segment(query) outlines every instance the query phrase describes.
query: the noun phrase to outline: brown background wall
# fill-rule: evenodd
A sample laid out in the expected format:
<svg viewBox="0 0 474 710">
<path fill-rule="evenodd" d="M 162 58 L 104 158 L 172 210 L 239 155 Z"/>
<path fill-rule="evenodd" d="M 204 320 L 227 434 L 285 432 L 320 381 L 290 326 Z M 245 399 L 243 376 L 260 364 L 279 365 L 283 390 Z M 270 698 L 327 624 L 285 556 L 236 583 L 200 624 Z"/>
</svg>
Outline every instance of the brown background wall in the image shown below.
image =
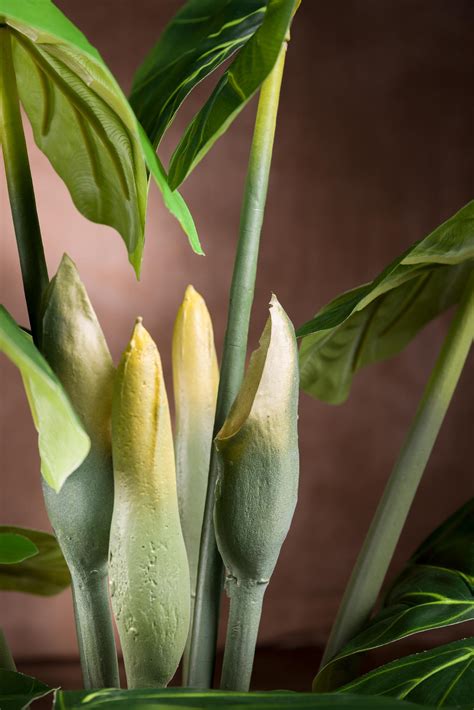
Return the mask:
<svg viewBox="0 0 474 710">
<path fill-rule="evenodd" d="M 262 248 L 250 343 L 254 348 L 264 322 L 271 291 L 275 292 L 297 326 L 337 293 L 373 277 L 391 259 L 473 198 L 474 56 L 472 52 L 473 3 L 469 0 L 305 0 L 295 21 L 288 58 Z M 260 638 L 265 643 L 320 644 L 327 633 L 347 577 L 446 330 L 445 317 L 429 327 L 399 358 L 360 374 L 348 403 L 335 409 L 302 396 L 300 424 L 302 464 L 300 504 L 267 597 Z M 64 250 L 75 258 L 116 358 L 124 347 L 136 315 L 141 314 L 159 345 L 170 384 L 169 354 L 172 324 L 186 285 L 191 283 L 204 294 L 213 317 L 219 353 L 222 345 L 227 296 L 238 225 L 240 201 L 254 112 L 252 103 L 182 188 L 195 216 L 207 257 L 194 256 L 152 187 L 142 282 L 136 284 L 119 237 L 111 230 L 89 223 L 76 213 L 64 186 L 32 144 L 30 154 L 50 270 L 53 274 Z M 401 541 L 396 567 L 429 531 L 474 492 L 471 450 L 474 376 L 471 358 L 452 405 Z M 18 375 L 3 357 L 1 361 L 1 522 L 47 529 L 48 523 L 42 504 L 35 436 Z M 96 3 L 79 0 L 58 0 L 58 5 L 75 21 L 102 53 L 126 91 L 134 70 L 180 3 L 176 0 L 106 0 Z M 51 600 L 12 594 L 1 594 L 1 623 L 19 657 L 76 655 L 69 591 Z M 4 181 L 1 185 L 1 300 L 21 323 L 26 319 Z M 198 108 L 204 91 L 192 95 L 163 146 L 166 159 L 186 122 Z"/>
</svg>

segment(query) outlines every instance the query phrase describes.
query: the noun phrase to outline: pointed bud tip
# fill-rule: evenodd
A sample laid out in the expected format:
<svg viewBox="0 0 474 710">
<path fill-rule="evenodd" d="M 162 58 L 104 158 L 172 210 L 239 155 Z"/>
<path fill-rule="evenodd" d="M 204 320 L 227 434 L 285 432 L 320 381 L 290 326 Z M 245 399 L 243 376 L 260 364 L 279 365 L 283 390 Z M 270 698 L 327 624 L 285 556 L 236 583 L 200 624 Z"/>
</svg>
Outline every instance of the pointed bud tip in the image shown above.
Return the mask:
<svg viewBox="0 0 474 710">
<path fill-rule="evenodd" d="M 186 287 L 183 302 L 183 307 L 191 307 L 204 304 L 204 299 L 196 289 L 191 284 Z"/>
</svg>

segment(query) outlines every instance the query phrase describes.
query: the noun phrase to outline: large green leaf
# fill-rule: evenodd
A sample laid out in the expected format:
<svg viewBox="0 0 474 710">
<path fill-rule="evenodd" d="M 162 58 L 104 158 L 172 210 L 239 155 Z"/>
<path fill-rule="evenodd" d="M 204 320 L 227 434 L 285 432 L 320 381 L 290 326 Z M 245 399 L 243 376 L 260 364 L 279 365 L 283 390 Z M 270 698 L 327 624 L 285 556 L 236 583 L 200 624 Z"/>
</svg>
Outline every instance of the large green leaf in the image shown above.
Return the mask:
<svg viewBox="0 0 474 710">
<path fill-rule="evenodd" d="M 53 689 L 36 679 L 26 675 L 9 670 L 0 669 L 0 706 L 1 710 L 26 710 L 34 700 L 44 697 L 53 691 Z"/>
<path fill-rule="evenodd" d="M 5 531 L 3 527 L 0 527 L 0 565 L 7 565 L 16 564 L 34 556 L 38 553 L 38 549 L 34 543 L 26 536 L 16 531 Z"/>
<path fill-rule="evenodd" d="M 31 529 L 8 526 L 0 526 L 0 537 L 6 534 L 20 535 L 29 540 L 37 550 L 37 554 L 15 564 L 0 564 L 0 590 L 7 591 L 16 591 L 45 596 L 53 595 L 62 591 L 70 585 L 70 574 L 63 556 L 55 537 L 48 533 Z"/>
<path fill-rule="evenodd" d="M 267 7 L 262 24 L 245 44 L 218 83 L 208 100 L 189 125 L 172 157 L 169 172 L 169 183 L 174 190 L 195 167 L 244 107 L 271 71 L 277 59 L 288 32 L 292 16 L 299 0 L 268 0 Z"/>
<path fill-rule="evenodd" d="M 338 692 L 343 693 L 383 696 L 389 696 L 408 701 L 427 704 L 437 707 L 445 707 L 473 702 L 474 694 L 474 637 L 458 641 L 397 660 L 376 669 L 341 688 Z"/>
<path fill-rule="evenodd" d="M 414 706 L 391 698 L 386 698 L 381 702 L 378 697 L 353 695 L 339 693 L 320 695 L 282 691 L 245 693 L 195 690 L 178 688 L 169 688 L 161 690 L 135 690 L 131 691 L 107 690 L 92 692 L 81 691 L 77 692 L 60 691 L 56 694 L 54 710 L 77 710 L 84 707 L 93 709 L 109 706 L 132 709 L 145 707 L 160 710 L 171 708 L 224 708 L 231 710 L 244 707 L 250 710 L 270 710 L 276 708 L 292 708 L 304 710 L 395 710 L 406 710 Z M 415 710 L 434 710 L 434 706 L 418 706 Z M 472 705 L 466 706 L 461 710 L 472 710 Z"/>
<path fill-rule="evenodd" d="M 148 185 L 147 165 L 162 192 L 165 203 L 181 224 L 196 251 L 201 251 L 192 219 L 179 193 L 172 193 L 167 183 L 166 175 L 124 95 L 98 53 L 80 32 L 50 0 L 0 0 L 0 23 L 6 24 L 11 32 L 15 70 L 20 98 L 33 128 L 35 140 L 66 184 L 77 208 L 90 220 L 114 227 L 123 237 L 133 266 L 139 275 L 142 256 Z"/>
<path fill-rule="evenodd" d="M 346 664 L 355 655 L 390 643 L 417 633 L 467 621 L 474 620 L 474 500 L 471 500 L 452 516 L 419 547 L 386 596 L 382 609 L 361 633 L 356 635 L 317 675 L 313 684 L 313 689 L 327 690 L 328 677 L 333 685 L 340 666 Z"/>
<path fill-rule="evenodd" d="M 361 367 L 392 356 L 401 351 L 420 329 L 444 310 L 457 302 L 474 267 L 474 201 L 468 204 L 426 238 L 417 243 L 393 262 L 372 282 L 339 296 L 296 332 L 299 337 L 304 336 L 300 352 L 301 387 L 310 394 L 331 403 L 340 403 L 347 398 L 355 374 Z"/>
<path fill-rule="evenodd" d="M 42 475 L 51 487 L 58 491 L 66 479 L 84 460 L 90 450 L 90 441 L 70 403 L 58 379 L 34 344 L 31 337 L 18 326 L 4 307 L 0 305 L 0 349 L 20 370 L 35 425 L 39 435 L 38 441 Z"/>
<path fill-rule="evenodd" d="M 188 0 L 172 20 L 135 74 L 130 98 L 130 102 L 153 144 L 157 146 L 181 104 L 194 87 L 247 42 L 262 23 L 268 0 Z"/>
</svg>

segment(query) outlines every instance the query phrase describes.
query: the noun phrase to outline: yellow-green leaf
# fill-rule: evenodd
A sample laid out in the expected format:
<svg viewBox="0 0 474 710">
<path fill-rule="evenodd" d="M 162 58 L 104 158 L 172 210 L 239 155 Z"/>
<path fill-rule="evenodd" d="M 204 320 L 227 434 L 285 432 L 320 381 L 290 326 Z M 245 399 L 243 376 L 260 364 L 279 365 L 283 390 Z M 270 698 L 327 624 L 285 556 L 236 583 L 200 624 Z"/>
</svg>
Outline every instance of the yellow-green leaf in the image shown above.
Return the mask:
<svg viewBox="0 0 474 710">
<path fill-rule="evenodd" d="M 69 401 L 67 396 L 58 379 L 44 358 L 35 346 L 30 336 L 18 326 L 4 307 L 0 305 L 0 349 L 20 370 L 35 425 L 39 435 L 38 441 L 42 475 L 52 488 L 59 490 L 66 479 L 85 460 L 90 448 L 90 441 Z"/>
<path fill-rule="evenodd" d="M 35 140 L 66 184 L 77 208 L 90 220 L 114 227 L 121 235 L 126 245 L 131 263 L 139 275 L 142 257 L 148 186 L 148 167 L 162 192 L 165 203 L 183 227 L 196 251 L 200 251 L 196 230 L 186 205 L 178 193 L 172 193 L 167 184 L 166 175 L 124 95 L 97 51 L 50 0 L 29 0 L 25 3 L 14 0 L 0 0 L 0 30 L 11 33 L 15 73 L 21 101 L 32 126 Z"/>
</svg>

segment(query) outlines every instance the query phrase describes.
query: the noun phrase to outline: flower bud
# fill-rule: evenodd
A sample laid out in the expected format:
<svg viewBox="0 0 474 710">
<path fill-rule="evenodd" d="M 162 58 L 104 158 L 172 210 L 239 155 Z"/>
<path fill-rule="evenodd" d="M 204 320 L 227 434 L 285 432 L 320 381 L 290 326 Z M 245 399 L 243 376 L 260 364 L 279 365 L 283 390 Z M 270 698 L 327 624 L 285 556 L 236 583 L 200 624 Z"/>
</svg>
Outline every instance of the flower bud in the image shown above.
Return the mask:
<svg viewBox="0 0 474 710">
<path fill-rule="evenodd" d="M 64 255 L 56 275 L 52 280 L 46 293 L 42 336 L 42 351 L 67 393 L 91 440 L 90 453 L 83 463 L 66 481 L 58 493 L 44 482 L 44 494 L 49 517 L 69 566 L 87 575 L 90 570 L 107 565 L 109 535 L 113 504 L 113 476 L 111 452 L 110 423 L 113 382 L 115 371 L 106 340 L 74 263 L 68 256 Z"/>
<path fill-rule="evenodd" d="M 296 341 L 293 326 L 274 295 L 271 301 L 270 315 L 262 335 L 259 348 L 253 353 L 240 391 L 223 426 L 215 439 L 220 465 L 220 475 L 217 483 L 214 517 L 217 543 L 225 565 L 230 575 L 237 583 L 248 582 L 266 584 L 270 578 L 291 523 L 297 499 L 299 464 L 297 425 L 297 409 L 299 384 Z"/>
<path fill-rule="evenodd" d="M 201 532 L 207 488 L 212 437 L 219 377 L 211 320 L 204 299 L 189 285 L 176 318 L 173 335 L 172 359 L 176 425 L 175 438 L 175 448 L 179 506 L 182 528 L 189 562 L 192 596 L 195 592 Z"/>
<path fill-rule="evenodd" d="M 110 547 L 111 596 L 122 647 L 129 688 L 166 686 L 175 673 L 185 646 L 189 625 L 190 586 L 187 557 L 180 525 L 176 486 L 174 453 L 169 410 L 160 358 L 155 343 L 138 319 L 129 344 L 122 357 L 115 384 L 112 412 L 112 423 L 115 496 Z"/>
</svg>

